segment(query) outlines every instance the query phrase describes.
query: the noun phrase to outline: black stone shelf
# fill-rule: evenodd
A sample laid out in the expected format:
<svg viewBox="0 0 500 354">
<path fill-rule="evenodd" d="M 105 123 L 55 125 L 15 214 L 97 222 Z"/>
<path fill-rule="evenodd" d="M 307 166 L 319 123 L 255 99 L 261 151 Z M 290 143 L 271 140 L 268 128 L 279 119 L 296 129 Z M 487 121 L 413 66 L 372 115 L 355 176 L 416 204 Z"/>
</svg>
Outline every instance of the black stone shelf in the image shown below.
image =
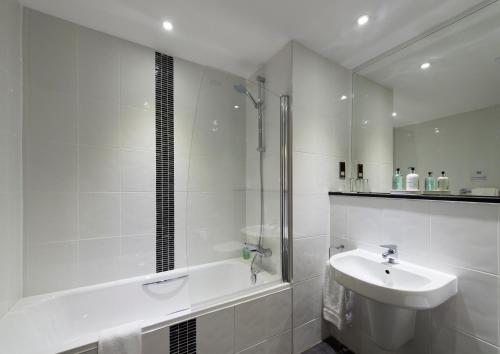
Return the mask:
<svg viewBox="0 0 500 354">
<path fill-rule="evenodd" d="M 500 204 L 500 197 L 488 196 L 450 195 L 429 195 L 421 194 L 417 195 L 411 194 L 401 194 L 379 193 L 365 193 L 343 192 L 329 192 L 329 195 L 334 196 L 368 197 L 373 198 L 407 199 L 426 200 L 449 201 L 469 202 L 480 203 L 496 203 Z"/>
</svg>

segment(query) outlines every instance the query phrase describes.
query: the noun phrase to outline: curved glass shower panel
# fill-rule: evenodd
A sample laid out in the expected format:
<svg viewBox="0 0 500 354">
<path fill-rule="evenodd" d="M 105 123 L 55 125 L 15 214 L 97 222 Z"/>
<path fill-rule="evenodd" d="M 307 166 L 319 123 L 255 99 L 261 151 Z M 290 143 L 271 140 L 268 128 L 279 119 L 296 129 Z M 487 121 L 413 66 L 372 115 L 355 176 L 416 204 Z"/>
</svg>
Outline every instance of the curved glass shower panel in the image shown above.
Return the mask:
<svg viewBox="0 0 500 354">
<path fill-rule="evenodd" d="M 205 287 L 201 290 L 191 289 L 194 304 L 281 280 L 280 231 L 280 132 L 279 97 L 266 89 L 264 80 L 251 82 L 234 75 L 213 69 L 204 68 L 196 97 L 196 106 L 191 127 L 190 141 L 185 163 L 186 183 L 185 193 L 176 197 L 184 197 L 175 203 L 185 203 L 184 233 L 186 242 L 186 260 L 190 270 L 190 277 L 204 277 Z"/>
</svg>

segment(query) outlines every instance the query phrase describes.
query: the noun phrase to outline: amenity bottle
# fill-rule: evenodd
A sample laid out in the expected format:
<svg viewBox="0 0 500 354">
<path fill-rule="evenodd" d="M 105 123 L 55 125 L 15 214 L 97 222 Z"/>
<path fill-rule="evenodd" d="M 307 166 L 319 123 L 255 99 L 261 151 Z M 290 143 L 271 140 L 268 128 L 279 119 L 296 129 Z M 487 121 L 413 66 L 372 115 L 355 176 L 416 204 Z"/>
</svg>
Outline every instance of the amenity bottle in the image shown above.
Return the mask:
<svg viewBox="0 0 500 354">
<path fill-rule="evenodd" d="M 396 168 L 396 171 L 392 179 L 392 189 L 395 191 L 401 191 L 403 188 L 403 178 L 400 172 L 400 168 Z"/>
<path fill-rule="evenodd" d="M 420 190 L 419 181 L 419 176 L 416 172 L 414 167 L 409 167 L 410 172 L 406 177 L 406 190 L 409 191 L 418 191 Z"/>
<path fill-rule="evenodd" d="M 436 181 L 432 174 L 432 172 L 428 172 L 428 176 L 425 179 L 425 191 L 434 191 L 436 188 Z"/>
<path fill-rule="evenodd" d="M 446 175 L 445 171 L 442 171 L 441 175 L 437 180 L 437 186 L 439 191 L 448 191 L 449 189 L 449 179 Z"/>
</svg>

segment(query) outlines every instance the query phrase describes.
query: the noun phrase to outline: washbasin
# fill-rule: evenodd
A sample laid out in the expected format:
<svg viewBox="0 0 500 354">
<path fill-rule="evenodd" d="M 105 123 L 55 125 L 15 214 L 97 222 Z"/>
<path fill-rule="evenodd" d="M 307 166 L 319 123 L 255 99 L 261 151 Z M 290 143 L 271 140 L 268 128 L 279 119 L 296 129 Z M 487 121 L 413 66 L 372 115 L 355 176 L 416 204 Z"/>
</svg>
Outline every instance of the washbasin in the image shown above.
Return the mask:
<svg viewBox="0 0 500 354">
<path fill-rule="evenodd" d="M 436 307 L 443 303 L 457 293 L 457 280 L 456 276 L 407 262 L 398 260 L 394 265 L 382 259 L 381 255 L 363 250 L 357 249 L 335 255 L 330 258 L 330 265 L 334 270 L 334 279 L 343 286 L 361 295 L 384 304 L 416 310 L 422 310 Z"/>
</svg>

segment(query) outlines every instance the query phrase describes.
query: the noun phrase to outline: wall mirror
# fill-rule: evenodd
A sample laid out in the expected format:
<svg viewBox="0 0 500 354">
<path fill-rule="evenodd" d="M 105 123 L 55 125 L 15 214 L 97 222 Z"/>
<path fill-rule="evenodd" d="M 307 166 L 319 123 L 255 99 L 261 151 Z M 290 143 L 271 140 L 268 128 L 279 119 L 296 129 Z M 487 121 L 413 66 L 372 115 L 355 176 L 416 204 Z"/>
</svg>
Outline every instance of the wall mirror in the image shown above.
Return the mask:
<svg viewBox="0 0 500 354">
<path fill-rule="evenodd" d="M 446 194 L 468 196 L 499 196 L 500 180 L 500 3 L 496 2 L 452 20 L 360 67 L 353 73 L 352 159 L 352 177 L 356 183 L 351 183 L 351 191 L 394 193 L 393 189 L 401 189 L 400 193 L 431 194 Z M 419 177 L 419 192 L 414 191 L 406 192 L 406 177 L 409 167 L 414 167 Z M 397 167 L 402 171 L 402 188 L 393 185 L 393 177 Z M 438 189 L 437 180 L 443 171 L 448 178 L 449 188 L 446 188 L 446 180 L 442 179 Z M 428 179 L 427 189 L 425 179 L 431 172 L 434 179 Z M 362 164 L 362 171 L 358 171 L 357 164 Z"/>
</svg>

